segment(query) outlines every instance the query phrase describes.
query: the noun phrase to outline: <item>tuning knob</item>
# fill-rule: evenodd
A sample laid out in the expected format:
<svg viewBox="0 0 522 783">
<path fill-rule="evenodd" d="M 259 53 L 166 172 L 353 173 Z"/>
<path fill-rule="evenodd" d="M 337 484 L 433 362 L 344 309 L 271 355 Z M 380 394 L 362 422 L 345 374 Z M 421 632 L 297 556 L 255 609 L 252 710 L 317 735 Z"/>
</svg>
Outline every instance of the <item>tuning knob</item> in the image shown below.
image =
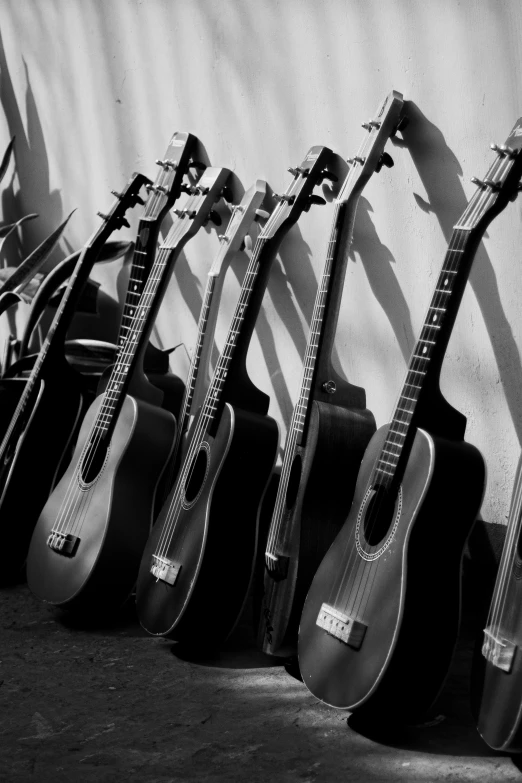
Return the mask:
<svg viewBox="0 0 522 783">
<path fill-rule="evenodd" d="M 334 381 L 332 380 L 328 380 L 322 384 L 322 388 L 326 393 L 331 394 L 335 393 L 336 391 L 336 385 Z"/>
<path fill-rule="evenodd" d="M 295 177 L 299 176 L 299 172 L 300 173 L 298 168 L 290 167 L 286 170 L 290 173 Z"/>
<path fill-rule="evenodd" d="M 161 193 L 166 194 L 168 193 L 168 189 L 163 186 L 157 185 L 159 186 L 155 186 L 154 190 L 157 192 Z"/>
<path fill-rule="evenodd" d="M 326 200 L 320 196 L 313 194 L 309 196 L 308 200 L 310 205 L 324 205 L 326 204 Z"/>
<path fill-rule="evenodd" d="M 220 215 L 215 211 L 211 210 L 208 216 L 207 221 L 207 222 L 211 221 L 214 225 L 219 226 L 222 224 L 222 219 Z"/>
<path fill-rule="evenodd" d="M 184 218 L 185 214 L 184 210 L 176 209 L 172 210 L 172 212 L 179 218 Z"/>
<path fill-rule="evenodd" d="M 182 184 L 180 190 L 188 194 L 193 195 L 197 192 L 197 188 L 196 187 L 192 185 Z"/>
<path fill-rule="evenodd" d="M 245 236 L 240 249 L 249 252 L 252 250 L 252 240 L 249 234 L 245 235 Z"/>
<path fill-rule="evenodd" d="M 482 188 L 486 187 L 485 182 L 474 176 L 472 177 L 471 178 L 471 182 L 481 188 Z"/>
<path fill-rule="evenodd" d="M 364 164 L 366 159 L 366 158 L 358 156 L 355 156 L 352 158 L 347 159 L 347 162 L 352 165 L 356 163 Z"/>
<path fill-rule="evenodd" d="M 375 169 L 377 173 L 381 170 L 383 166 L 390 168 L 394 166 L 394 162 L 392 157 L 387 152 L 383 152 L 380 157 L 377 164 Z"/>
<path fill-rule="evenodd" d="M 221 235 L 223 234 L 219 235 L 218 236 L 218 240 L 223 243 L 227 243 L 229 242 L 229 238 L 225 235 Z"/>
<path fill-rule="evenodd" d="M 370 131 L 374 128 L 378 128 L 381 126 L 381 122 L 375 120 L 371 120 L 366 123 L 362 123 L 362 127 L 367 130 Z"/>
<path fill-rule="evenodd" d="M 111 190 L 111 194 L 120 200 L 123 198 L 123 194 L 122 193 L 115 190 Z"/>
<path fill-rule="evenodd" d="M 260 219 L 266 220 L 270 217 L 270 213 L 262 209 L 256 209 L 255 212 L 255 220 Z"/>
<path fill-rule="evenodd" d="M 96 214 L 105 221 L 108 221 L 110 216 L 99 211 Z"/>
</svg>

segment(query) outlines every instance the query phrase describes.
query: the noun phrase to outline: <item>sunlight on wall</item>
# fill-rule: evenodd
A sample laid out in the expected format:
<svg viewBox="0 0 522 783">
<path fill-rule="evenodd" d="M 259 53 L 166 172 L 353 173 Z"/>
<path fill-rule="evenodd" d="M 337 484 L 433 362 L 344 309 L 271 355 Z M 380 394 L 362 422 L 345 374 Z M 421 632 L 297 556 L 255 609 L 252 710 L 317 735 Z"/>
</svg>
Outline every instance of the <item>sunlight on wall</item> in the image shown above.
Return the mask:
<svg viewBox="0 0 522 783">
<path fill-rule="evenodd" d="M 372 178 L 363 195 L 356 223 L 337 338 L 337 362 L 350 381 L 366 387 L 368 403 L 380 425 L 389 418 L 454 225 L 474 189 L 468 178 L 485 174 L 491 160 L 490 141 L 503 142 L 522 109 L 522 8 L 517 0 L 440 0 L 428 3 L 417 0 L 243 0 L 4 0 L 0 7 L 0 97 L 5 111 L 0 146 L 17 133 L 16 180 L 3 199 L 3 220 L 33 210 L 41 217 L 22 230 L 21 247 L 29 251 L 73 206 L 78 208 L 56 259 L 82 244 L 97 225 L 94 213 L 110 204 L 109 190 L 120 186 L 135 168 L 154 178 L 154 160 L 162 154 L 174 130 L 189 130 L 202 140 L 212 164 L 231 167 L 246 189 L 261 175 L 280 193 L 290 181 L 285 169 L 299 162 L 312 144 L 326 144 L 346 158 L 356 150 L 364 133 L 360 128 L 391 89 L 401 90 L 410 102 L 411 122 L 404 139 L 388 146 L 396 166 Z M 478 254 L 446 358 L 441 383 L 449 401 L 468 416 L 467 438 L 482 450 L 488 463 L 488 488 L 483 507 L 484 519 L 504 522 L 522 441 L 522 325 L 519 313 L 522 294 L 520 203 L 515 203 L 496 220 Z M 271 280 L 248 360 L 252 378 L 272 398 L 271 409 L 284 435 L 298 391 L 306 337 L 332 217 L 330 205 L 307 213 L 284 242 Z M 156 333 L 162 346 L 186 345 L 173 355 L 172 368 L 186 376 L 208 264 L 218 248 L 214 232 L 203 233 L 187 246 L 160 313 Z M 231 272 L 225 290 L 216 340 L 221 345 L 238 292 L 237 275 Z M 94 274 L 103 281 L 116 274 L 117 268 L 102 266 Z M 241 276 L 242 262 L 238 260 L 233 269 Z"/>
</svg>

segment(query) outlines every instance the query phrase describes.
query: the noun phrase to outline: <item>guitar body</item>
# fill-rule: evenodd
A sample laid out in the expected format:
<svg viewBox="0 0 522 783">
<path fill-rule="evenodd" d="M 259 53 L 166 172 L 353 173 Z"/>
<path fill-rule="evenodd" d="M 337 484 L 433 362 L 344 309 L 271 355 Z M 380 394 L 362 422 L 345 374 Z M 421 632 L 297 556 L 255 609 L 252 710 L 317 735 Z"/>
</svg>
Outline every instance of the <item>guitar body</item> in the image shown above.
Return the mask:
<svg viewBox="0 0 522 783">
<path fill-rule="evenodd" d="M 2 522 L 2 547 L 0 551 L 0 570 L 3 579 L 11 579 L 19 575 L 26 558 L 31 536 L 39 515 L 61 473 L 64 463 L 73 447 L 80 424 L 85 399 L 80 378 L 66 365 L 46 374 L 35 392 L 35 400 L 26 425 L 16 445 L 8 449 L 0 467 L 0 518 Z"/>
<path fill-rule="evenodd" d="M 520 515 L 506 566 L 506 589 L 502 590 L 501 611 L 499 619 L 493 623 L 497 637 L 513 643 L 516 647 L 510 670 L 506 672 L 485 658 L 482 652 L 484 640 L 483 634 L 476 647 L 471 678 L 471 702 L 479 733 L 488 745 L 494 749 L 512 753 L 522 752 L 522 657 L 520 653 L 522 646 L 522 572 Z M 492 599 L 492 609 L 498 602 L 498 584 Z M 508 546 L 509 530 L 505 545 Z"/>
<path fill-rule="evenodd" d="M 69 467 L 51 495 L 40 516 L 29 549 L 27 573 L 29 587 L 39 598 L 58 606 L 77 609 L 103 609 L 120 605 L 129 595 L 135 582 L 141 555 L 150 531 L 156 488 L 169 457 L 176 431 L 175 419 L 172 415 L 143 401 L 126 396 L 112 436 L 106 459 L 96 478 L 87 489 L 81 489 L 78 480 L 78 464 L 103 397 L 98 397 L 90 407 L 82 425 L 76 448 Z M 74 517 L 73 533 L 80 538 L 75 554 L 69 557 L 48 547 L 47 541 L 52 530 L 64 516 L 64 509 L 70 509 Z"/>
<path fill-rule="evenodd" d="M 366 447 L 375 429 L 375 417 L 366 409 L 348 409 L 315 400 L 312 404 L 305 448 L 296 446 L 286 497 L 283 522 L 288 533 L 288 546 L 282 554 L 288 557 L 288 571 L 285 579 L 276 579 L 264 568 L 264 587 L 258 627 L 258 643 L 266 654 L 287 656 L 296 654 L 299 622 L 304 601 L 314 575 L 349 512 L 358 471 Z"/>
<path fill-rule="evenodd" d="M 257 544 L 258 509 L 272 470 L 277 448 L 278 432 L 276 423 L 269 417 L 250 413 L 226 403 L 214 437 L 205 437 L 200 450 L 198 465 L 184 493 L 184 500 L 166 556 L 181 566 L 176 582 L 172 585 L 152 575 L 150 569 L 153 554 L 157 551 L 167 523 L 167 516 L 173 493 L 168 498 L 154 527 L 144 553 L 137 584 L 137 607 L 141 625 L 152 635 L 167 635 L 177 640 L 214 647 L 223 641 L 233 629 L 241 613 L 250 585 Z M 196 417 L 188 437 L 196 430 L 199 421 Z"/>
<path fill-rule="evenodd" d="M 485 475 L 483 459 L 477 449 L 469 444 L 432 436 L 422 429 L 417 429 L 403 476 L 388 530 L 372 550 L 382 553 L 368 564 L 358 552 L 371 550 L 365 536 L 363 513 L 358 526 L 358 515 L 363 504 L 374 461 L 381 452 L 388 430 L 387 425 L 378 430 L 368 446 L 361 467 L 349 516 L 317 572 L 304 605 L 299 634 L 299 661 L 304 683 L 322 701 L 342 709 L 369 709 L 374 718 L 393 715 L 395 719 L 412 719 L 425 714 L 437 696 L 448 670 L 458 632 L 460 609 L 461 558 L 464 545 L 479 509 L 483 494 Z M 315 624 L 323 603 L 367 626 L 361 643 L 348 644 Z"/>
</svg>

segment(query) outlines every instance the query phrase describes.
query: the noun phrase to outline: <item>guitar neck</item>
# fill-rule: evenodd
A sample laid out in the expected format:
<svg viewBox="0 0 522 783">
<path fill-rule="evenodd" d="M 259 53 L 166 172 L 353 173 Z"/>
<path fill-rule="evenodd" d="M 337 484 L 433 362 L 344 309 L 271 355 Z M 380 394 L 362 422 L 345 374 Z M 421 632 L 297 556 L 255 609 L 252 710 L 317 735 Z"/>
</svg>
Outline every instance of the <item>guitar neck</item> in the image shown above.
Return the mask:
<svg viewBox="0 0 522 783">
<path fill-rule="evenodd" d="M 142 367 L 143 357 L 158 310 L 175 267 L 175 263 L 185 242 L 179 241 L 175 248 L 160 248 L 137 306 L 129 311 L 133 319 L 126 334 L 125 342 L 121 345 L 105 391 L 103 400 L 93 427 L 93 433 L 105 438 L 110 437 L 133 374 Z"/>
<path fill-rule="evenodd" d="M 153 266 L 160 227 L 160 220 L 149 220 L 142 218 L 139 225 L 131 266 L 126 297 L 122 313 L 118 342 L 119 347 L 124 341 L 133 321 L 132 312 L 135 308 L 143 292 L 149 274 Z"/>
<path fill-rule="evenodd" d="M 410 443 L 416 427 L 430 421 L 430 403 L 439 387 L 440 370 L 469 275 L 473 259 L 482 234 L 464 229 L 456 228 L 453 233 L 440 275 L 418 340 L 411 357 L 405 383 L 394 413 L 380 458 L 375 467 L 375 477 L 379 483 L 388 485 L 393 481 L 406 444 Z"/>
<path fill-rule="evenodd" d="M 273 239 L 258 238 L 242 284 L 240 295 L 228 333 L 224 348 L 219 359 L 203 405 L 202 418 L 207 430 L 212 428 L 214 423 L 218 421 L 224 403 L 242 399 L 246 374 L 246 357 L 268 279 L 271 263 L 277 251 L 277 245 Z"/>
<path fill-rule="evenodd" d="M 331 358 L 338 320 L 348 260 L 347 249 L 352 233 L 357 203 L 360 195 L 360 191 L 345 202 L 336 204 L 330 238 L 328 243 L 326 260 L 314 305 L 308 342 L 305 354 L 302 381 L 298 401 L 295 407 L 290 429 L 295 432 L 296 444 L 302 444 L 306 437 L 311 398 L 334 402 L 342 401 L 345 406 L 365 408 L 365 390 L 343 381 L 342 400 L 333 397 L 323 387 L 332 376 L 337 377 L 332 368 Z"/>
</svg>

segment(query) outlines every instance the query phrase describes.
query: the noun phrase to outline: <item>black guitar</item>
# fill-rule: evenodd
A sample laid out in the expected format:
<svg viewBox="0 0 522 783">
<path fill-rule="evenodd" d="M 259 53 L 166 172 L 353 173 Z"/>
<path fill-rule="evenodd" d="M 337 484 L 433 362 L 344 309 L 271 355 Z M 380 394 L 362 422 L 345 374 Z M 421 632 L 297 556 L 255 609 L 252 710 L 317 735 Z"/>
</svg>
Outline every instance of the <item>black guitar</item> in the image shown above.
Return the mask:
<svg viewBox="0 0 522 783">
<path fill-rule="evenodd" d="M 333 158 L 330 149 L 313 146 L 299 167 L 291 170 L 293 181 L 262 229 L 255 245 L 225 344 L 201 409 L 190 429 L 187 447 L 177 480 L 159 516 L 145 549 L 137 585 L 137 609 L 142 626 L 150 633 L 170 636 L 176 639 L 216 646 L 230 633 L 240 614 L 249 588 L 256 551 L 258 507 L 270 475 L 277 448 L 277 425 L 267 414 L 269 398 L 253 385 L 246 372 L 246 355 L 268 278 L 271 263 L 283 237 L 302 212 L 321 199 L 313 194 L 314 187 L 329 175 L 325 168 Z"/>
<path fill-rule="evenodd" d="M 138 193 L 148 181 L 142 174 L 134 174 L 122 192 L 118 194 L 108 214 L 102 215 L 102 223 L 85 246 L 46 337 L 11 421 L 0 445 L 0 528 L 3 544 L 0 550 L 0 579 L 3 581 L 17 576 L 25 560 L 32 531 L 43 506 L 61 469 L 62 462 L 77 433 L 84 405 L 83 385 L 80 377 L 65 360 L 64 340 L 82 290 L 100 250 L 113 231 L 128 223 L 125 218 L 126 211 L 142 201 Z"/>
<path fill-rule="evenodd" d="M 375 170 L 393 162 L 383 148 L 401 120 L 403 101 L 401 93 L 391 92 L 379 106 L 374 119 L 364 125 L 367 131 L 357 155 L 350 160 L 351 168 L 337 199 L 325 265 L 314 305 L 300 391 L 288 432 L 277 495 L 266 545 L 263 594 L 258 623 L 258 643 L 265 653 L 288 656 L 297 653 L 298 624 L 306 594 L 316 570 L 342 524 L 350 507 L 358 471 L 364 451 L 375 429 L 375 417 L 367 410 L 364 390 L 342 379 L 334 370 L 331 359 L 348 259 L 347 248 L 350 242 L 358 202 L 361 192 Z"/>
</svg>

